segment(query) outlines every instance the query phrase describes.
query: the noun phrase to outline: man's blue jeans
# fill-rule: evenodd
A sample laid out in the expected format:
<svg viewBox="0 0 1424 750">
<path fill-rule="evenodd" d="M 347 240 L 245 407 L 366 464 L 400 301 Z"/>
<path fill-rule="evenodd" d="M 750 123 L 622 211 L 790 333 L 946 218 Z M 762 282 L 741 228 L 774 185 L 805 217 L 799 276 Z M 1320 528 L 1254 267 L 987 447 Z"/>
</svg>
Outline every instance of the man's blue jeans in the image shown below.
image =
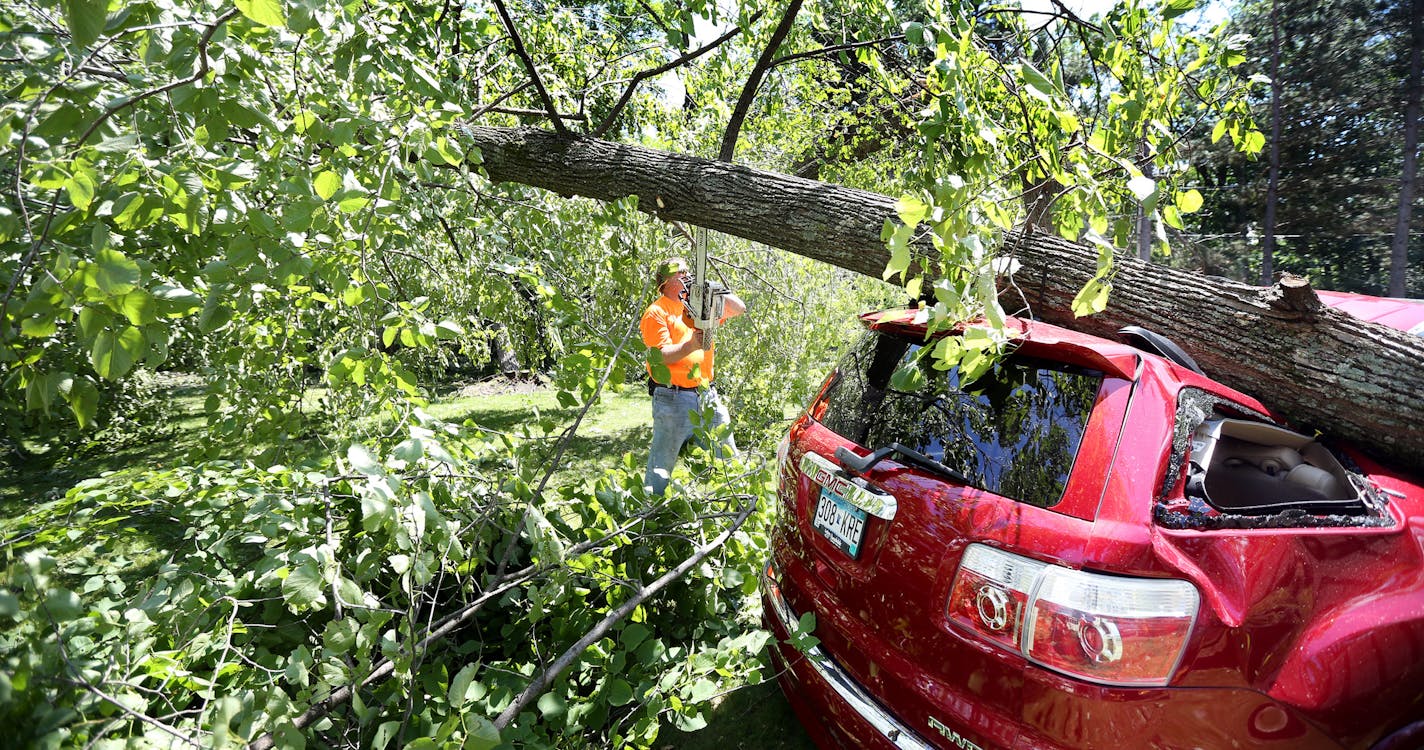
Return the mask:
<svg viewBox="0 0 1424 750">
<path fill-rule="evenodd" d="M 699 445 L 709 448 L 705 432 L 730 423 L 729 412 L 714 388 L 709 387 L 701 391 L 678 390 L 659 386 L 654 389 L 652 398 L 653 430 L 644 484 L 651 495 L 662 496 L 666 489 L 671 471 L 684 444 L 690 439 L 696 439 Z M 727 430 L 721 439 L 722 455 L 735 454 L 736 448 L 731 432 Z M 711 419 L 705 425 L 701 414 L 705 408 Z"/>
</svg>

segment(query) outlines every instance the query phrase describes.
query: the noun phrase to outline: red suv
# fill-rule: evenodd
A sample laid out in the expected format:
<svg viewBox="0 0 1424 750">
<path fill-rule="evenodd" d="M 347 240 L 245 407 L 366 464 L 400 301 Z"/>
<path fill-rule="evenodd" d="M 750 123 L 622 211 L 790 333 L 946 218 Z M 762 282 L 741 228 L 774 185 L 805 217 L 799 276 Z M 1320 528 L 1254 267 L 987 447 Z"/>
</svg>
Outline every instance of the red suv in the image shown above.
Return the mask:
<svg viewBox="0 0 1424 750">
<path fill-rule="evenodd" d="M 866 334 L 844 357 L 786 439 L 779 454 L 779 519 L 763 581 L 765 623 L 777 637 L 781 686 L 811 735 L 824 748 L 1280 748 L 1418 749 L 1424 746 L 1424 480 L 1392 471 L 1352 448 L 1288 430 L 1257 400 L 1212 381 L 1169 341 L 1135 328 L 1122 344 L 1044 324 L 1010 321 L 1020 336 L 1012 354 L 971 384 L 925 357 L 925 324 L 910 310 L 865 314 Z M 1407 331 L 1424 320 L 1424 304 L 1406 305 L 1394 325 Z M 806 614 L 814 614 L 813 639 L 789 644 Z M 1335 296 L 1327 304 L 1361 303 L 1358 296 Z"/>
</svg>

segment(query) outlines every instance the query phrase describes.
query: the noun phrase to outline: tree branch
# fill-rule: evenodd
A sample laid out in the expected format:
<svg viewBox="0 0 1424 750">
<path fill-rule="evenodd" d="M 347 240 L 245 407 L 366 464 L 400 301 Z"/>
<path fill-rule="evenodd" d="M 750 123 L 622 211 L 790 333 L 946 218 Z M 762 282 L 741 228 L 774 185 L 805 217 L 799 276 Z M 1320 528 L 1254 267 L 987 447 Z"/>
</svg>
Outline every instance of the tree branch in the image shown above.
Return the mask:
<svg viewBox="0 0 1424 750">
<path fill-rule="evenodd" d="M 757 62 L 750 73 L 732 113 L 726 128 L 718 157 L 720 161 L 731 162 L 735 151 L 736 143 L 741 128 L 765 73 L 771 68 L 775 53 L 789 33 L 801 6 L 803 0 L 791 0 L 778 26 L 773 33 Z"/>
<path fill-rule="evenodd" d="M 602 638 L 617 623 L 629 615 L 644 602 L 684 575 L 727 541 L 743 524 L 758 505 L 755 495 L 743 495 L 748 504 L 736 517 L 732 525 L 712 541 L 702 547 L 676 567 L 657 579 L 603 618 L 597 625 L 561 654 L 554 663 L 527 686 L 509 707 L 504 710 L 494 722 L 495 727 L 502 731 L 526 706 L 550 687 L 560 674 L 574 662 L 588 646 Z"/>
<path fill-rule="evenodd" d="M 511 590 L 553 569 L 555 565 L 531 565 L 496 580 L 497 585 L 471 602 L 433 622 L 412 648 L 411 652 L 426 648 L 456 631 L 482 610 L 484 606 Z M 395 661 L 388 658 L 357 684 L 343 687 L 314 704 L 290 722 L 293 728 L 302 729 L 351 700 L 358 690 L 388 679 L 394 673 Z M 610 544 L 637 525 L 646 521 L 667 506 L 659 504 L 632 517 L 611 532 L 597 539 L 580 543 L 566 549 L 566 557 L 575 557 Z M 248 745 L 248 750 L 270 750 L 275 744 L 275 737 L 269 732 Z"/>
<path fill-rule="evenodd" d="M 621 112 L 630 100 L 637 87 L 643 80 L 672 70 L 700 57 L 741 33 L 741 28 L 736 27 L 703 47 L 688 53 L 662 66 L 640 72 L 635 75 L 607 117 L 593 131 L 594 137 L 602 137 L 612 126 Z M 754 21 L 762 14 L 758 13 L 751 18 Z"/>
<path fill-rule="evenodd" d="M 498 13 L 510 36 L 516 52 L 525 65 L 557 133 L 564 133 L 569 132 L 562 120 L 550 95 L 543 84 L 533 60 L 526 49 L 503 0 L 494 0 Z"/>
<path fill-rule="evenodd" d="M 832 54 L 867 47 L 876 46 L 892 42 L 904 41 L 904 35 L 895 35 L 873 40 L 824 47 L 819 49 L 779 57 L 772 61 L 771 67 L 776 67 L 807 58 Z"/>
<path fill-rule="evenodd" d="M 499 106 L 510 97 L 532 85 L 533 84 L 527 81 L 499 96 L 491 103 L 483 106 L 470 115 L 470 121 Z"/>
<path fill-rule="evenodd" d="M 492 112 L 525 116 L 542 116 L 548 114 L 542 110 L 535 110 L 507 107 L 493 106 L 491 107 L 482 108 L 481 112 Z M 559 115 L 563 118 L 573 120 L 584 120 L 587 116 L 583 114 L 576 113 Z"/>
</svg>

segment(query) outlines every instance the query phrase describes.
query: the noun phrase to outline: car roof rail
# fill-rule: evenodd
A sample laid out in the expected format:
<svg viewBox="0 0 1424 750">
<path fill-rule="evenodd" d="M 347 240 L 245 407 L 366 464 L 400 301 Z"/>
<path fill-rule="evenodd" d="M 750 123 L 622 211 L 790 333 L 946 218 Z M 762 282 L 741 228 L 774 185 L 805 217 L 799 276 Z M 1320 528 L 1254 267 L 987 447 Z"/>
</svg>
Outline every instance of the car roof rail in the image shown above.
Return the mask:
<svg viewBox="0 0 1424 750">
<path fill-rule="evenodd" d="M 1117 332 L 1126 339 L 1126 343 L 1134 347 L 1163 357 L 1194 372 L 1205 376 L 1205 372 L 1189 355 L 1170 339 L 1154 331 L 1138 326 L 1125 326 Z"/>
</svg>

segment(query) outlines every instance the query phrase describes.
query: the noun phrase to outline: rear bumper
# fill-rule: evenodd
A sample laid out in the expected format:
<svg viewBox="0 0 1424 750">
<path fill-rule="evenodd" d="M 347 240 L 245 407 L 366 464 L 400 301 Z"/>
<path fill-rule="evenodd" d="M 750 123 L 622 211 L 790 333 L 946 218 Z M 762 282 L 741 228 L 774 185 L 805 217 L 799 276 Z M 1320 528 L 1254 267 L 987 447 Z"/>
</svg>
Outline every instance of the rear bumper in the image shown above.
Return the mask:
<svg viewBox="0 0 1424 750">
<path fill-rule="evenodd" d="M 930 695 L 920 696 L 931 717 L 917 727 L 904 718 L 925 713 L 902 705 L 897 713 L 875 696 L 820 645 L 801 652 L 787 642 L 800 618 L 782 588 L 790 584 L 762 571 L 763 620 L 777 640 L 772 652 L 778 662 L 780 686 L 807 731 L 821 748 L 884 750 L 983 750 L 1015 748 L 1054 750 L 1088 747 L 1132 747 L 1265 750 L 1341 750 L 1342 745 L 1326 737 L 1287 708 L 1254 691 L 1229 688 L 1161 688 L 1143 691 L 1090 685 L 1030 666 L 1022 677 L 1022 704 L 1007 733 L 1001 724 L 998 732 L 1017 738 L 985 743 L 984 738 L 962 736 L 965 731 L 985 732 L 989 727 L 965 725 L 959 732 L 934 718 L 935 713 L 948 718 L 956 715 L 950 706 L 937 707 Z M 984 719 L 994 712 L 1001 722 L 1010 718 L 985 706 L 959 706 L 960 710 Z M 933 679 L 904 675 L 913 684 L 928 685 Z M 818 633 L 828 624 L 823 615 L 818 623 Z"/>
<path fill-rule="evenodd" d="M 820 746 L 895 750 L 933 750 L 933 746 L 927 743 L 878 703 L 830 657 L 817 645 L 802 653 L 784 643 L 800 618 L 790 607 L 775 580 L 763 573 L 762 586 L 765 621 L 779 643 L 772 651 L 779 663 L 779 682 L 799 719 Z"/>
</svg>

